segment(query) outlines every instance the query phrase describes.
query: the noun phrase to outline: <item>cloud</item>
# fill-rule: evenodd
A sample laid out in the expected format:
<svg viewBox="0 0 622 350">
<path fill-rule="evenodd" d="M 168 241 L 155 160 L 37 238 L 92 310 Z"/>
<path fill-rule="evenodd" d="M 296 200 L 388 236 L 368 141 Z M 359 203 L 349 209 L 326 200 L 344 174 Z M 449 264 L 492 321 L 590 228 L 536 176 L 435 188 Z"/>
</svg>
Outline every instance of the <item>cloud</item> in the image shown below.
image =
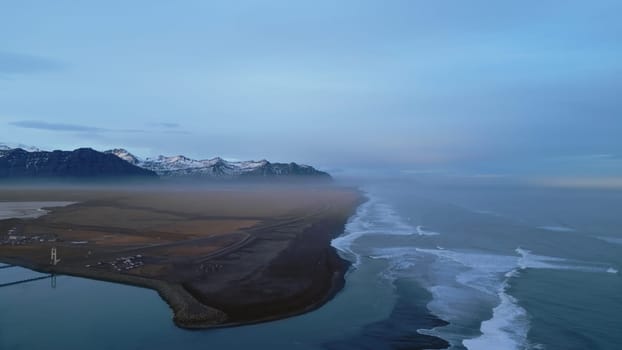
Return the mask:
<svg viewBox="0 0 622 350">
<path fill-rule="evenodd" d="M 147 124 L 145 124 L 151 127 L 155 127 L 159 129 L 155 132 L 166 134 L 174 134 L 187 135 L 192 134 L 188 131 L 184 130 L 180 130 L 181 124 L 172 122 L 151 122 Z"/>
<path fill-rule="evenodd" d="M 50 58 L 34 55 L 23 54 L 0 51 L 0 76 L 4 74 L 25 74 L 45 72 L 62 70 L 65 66 L 65 64 Z"/>
<path fill-rule="evenodd" d="M 447 172 L 446 170 L 438 169 L 404 169 L 400 171 L 402 174 L 413 175 L 431 175 L 446 174 Z"/>
<path fill-rule="evenodd" d="M 604 160 L 613 160 L 622 158 L 622 157 L 616 154 L 610 153 L 596 153 L 592 154 L 582 154 L 566 156 L 559 156 L 554 159 L 565 161 L 581 161 Z"/>
<path fill-rule="evenodd" d="M 165 128 L 179 128 L 181 125 L 177 123 L 165 122 L 152 122 L 154 123 L 150 123 L 147 125 L 153 126 Z"/>
<path fill-rule="evenodd" d="M 162 133 L 169 134 L 174 134 L 187 135 L 191 134 L 191 132 L 184 130 L 164 130 L 166 131 L 162 131 Z"/>
<path fill-rule="evenodd" d="M 17 127 L 31 129 L 32 129 L 61 132 L 73 132 L 94 133 L 117 132 L 142 132 L 141 130 L 133 129 L 111 129 L 95 127 L 83 125 L 59 123 L 51 123 L 43 121 L 38 121 L 28 120 L 26 121 L 20 121 L 10 122 L 9 124 Z"/>
</svg>

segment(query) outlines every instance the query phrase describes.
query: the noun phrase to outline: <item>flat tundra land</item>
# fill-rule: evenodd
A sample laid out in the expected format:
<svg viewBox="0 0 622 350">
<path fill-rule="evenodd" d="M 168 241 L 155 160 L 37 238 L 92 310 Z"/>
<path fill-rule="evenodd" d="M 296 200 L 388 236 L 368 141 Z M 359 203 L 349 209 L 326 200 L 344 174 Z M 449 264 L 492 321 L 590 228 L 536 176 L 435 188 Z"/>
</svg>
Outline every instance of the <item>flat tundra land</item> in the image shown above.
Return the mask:
<svg viewBox="0 0 622 350">
<path fill-rule="evenodd" d="M 360 193 L 350 189 L 327 187 L 250 187 L 225 189 L 187 188 L 132 189 L 128 188 L 0 188 L 0 200 L 7 202 L 60 201 L 76 202 L 65 207 L 46 208 L 49 214 L 36 218 L 10 219 L 0 220 L 0 261 L 20 265 L 44 272 L 72 275 L 140 286 L 156 290 L 173 310 L 175 324 L 185 328 L 205 328 L 259 322 L 295 315 L 318 307 L 331 298 L 343 285 L 343 277 L 348 266 L 330 245 L 330 240 L 342 232 L 345 224 L 361 200 Z M 55 266 L 51 260 L 51 248 L 56 248 L 59 261 Z"/>
</svg>

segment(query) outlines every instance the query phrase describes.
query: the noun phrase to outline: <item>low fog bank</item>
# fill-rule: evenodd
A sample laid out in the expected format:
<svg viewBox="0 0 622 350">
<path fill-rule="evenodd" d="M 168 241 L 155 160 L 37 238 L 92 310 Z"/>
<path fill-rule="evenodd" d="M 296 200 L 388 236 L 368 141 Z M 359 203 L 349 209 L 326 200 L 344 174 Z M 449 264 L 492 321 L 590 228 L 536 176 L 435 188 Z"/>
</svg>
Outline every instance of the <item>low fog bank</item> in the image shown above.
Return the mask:
<svg viewBox="0 0 622 350">
<path fill-rule="evenodd" d="M 158 191 L 261 190 L 296 189 L 341 189 L 345 188 L 357 190 L 381 186 L 399 189 L 453 190 L 468 189 L 484 190 L 505 189 L 538 189 L 622 191 L 622 179 L 615 178 L 527 177 L 479 174 L 470 175 L 402 172 L 345 171 L 334 174 L 331 181 L 314 178 L 270 178 L 248 179 L 216 179 L 186 178 L 182 179 L 158 178 L 153 179 L 140 177 L 84 179 L 67 178 L 15 180 L 0 180 L 0 190 L 33 189 L 31 190 L 60 189 L 125 190 Z"/>
<path fill-rule="evenodd" d="M 499 189 L 503 188 L 530 189 L 591 190 L 612 191 L 622 191 L 622 177 L 537 176 L 525 176 L 498 174 L 470 174 L 439 172 L 385 171 L 380 172 L 372 170 L 358 170 L 354 171 L 343 171 L 334 176 L 336 185 L 364 187 L 383 185 L 408 188 L 414 187 L 432 189 Z"/>
<path fill-rule="evenodd" d="M 195 179 L 156 179 L 127 177 L 129 178 L 94 179 L 72 179 L 66 178 L 60 179 L 0 180 L 0 191 L 31 190 L 65 190 L 69 191 L 76 190 L 119 191 L 152 191 L 157 192 L 178 191 L 185 192 L 200 191 L 223 190 L 249 191 L 262 190 L 317 189 L 354 189 L 357 183 L 350 181 L 330 181 L 307 178 L 281 179 L 227 180 Z"/>
</svg>

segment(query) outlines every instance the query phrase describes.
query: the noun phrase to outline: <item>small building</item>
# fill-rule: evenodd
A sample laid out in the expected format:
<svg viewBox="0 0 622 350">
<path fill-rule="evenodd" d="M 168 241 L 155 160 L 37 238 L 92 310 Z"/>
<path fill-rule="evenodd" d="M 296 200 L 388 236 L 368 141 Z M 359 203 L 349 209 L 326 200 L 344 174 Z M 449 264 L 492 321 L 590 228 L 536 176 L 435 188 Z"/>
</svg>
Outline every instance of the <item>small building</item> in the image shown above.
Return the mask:
<svg viewBox="0 0 622 350">
<path fill-rule="evenodd" d="M 21 241 L 26 239 L 26 236 L 23 235 L 11 234 L 8 236 L 8 240 L 11 241 Z"/>
</svg>

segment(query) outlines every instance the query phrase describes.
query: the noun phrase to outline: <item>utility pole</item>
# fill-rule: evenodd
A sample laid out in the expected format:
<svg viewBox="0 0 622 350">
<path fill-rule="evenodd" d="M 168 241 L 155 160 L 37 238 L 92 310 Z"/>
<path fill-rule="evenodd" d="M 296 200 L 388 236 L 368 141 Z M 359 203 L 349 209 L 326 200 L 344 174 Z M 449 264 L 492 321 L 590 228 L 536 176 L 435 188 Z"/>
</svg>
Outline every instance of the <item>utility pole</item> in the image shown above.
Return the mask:
<svg viewBox="0 0 622 350">
<path fill-rule="evenodd" d="M 56 247 L 52 247 L 54 248 L 51 248 L 51 264 L 53 265 L 57 265 L 60 261 L 61 260 L 57 258 L 57 251 Z"/>
</svg>

